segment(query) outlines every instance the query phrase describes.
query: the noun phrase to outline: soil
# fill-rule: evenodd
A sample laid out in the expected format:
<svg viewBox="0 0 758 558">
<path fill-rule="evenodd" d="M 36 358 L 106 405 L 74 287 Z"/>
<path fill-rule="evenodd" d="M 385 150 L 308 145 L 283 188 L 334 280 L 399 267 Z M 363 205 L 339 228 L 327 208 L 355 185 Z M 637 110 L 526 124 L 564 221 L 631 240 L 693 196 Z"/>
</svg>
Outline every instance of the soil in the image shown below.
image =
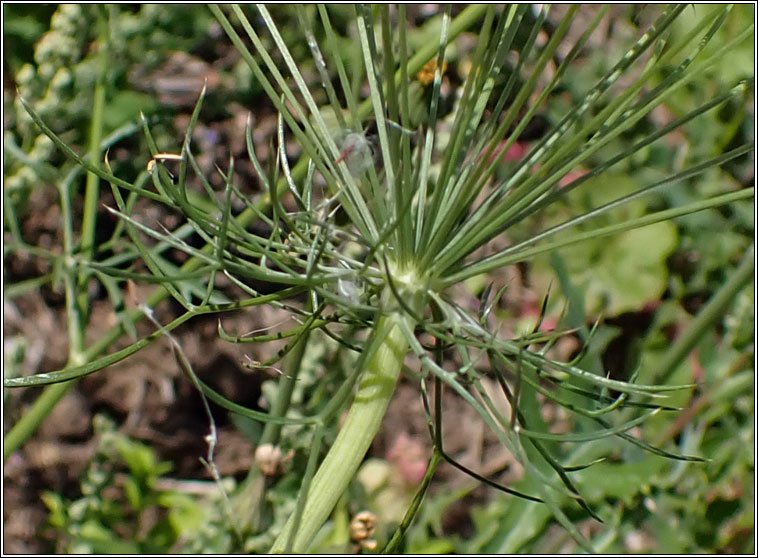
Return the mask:
<svg viewBox="0 0 758 558">
<path fill-rule="evenodd" d="M 162 339 L 124 361 L 82 379 L 65 396 L 29 441 L 6 462 L 3 473 L 4 551 L 10 554 L 37 554 L 55 551 L 55 533 L 47 527 L 47 511 L 39 496 L 49 490 L 71 499 L 80 497 L 80 480 L 94 454 L 93 417 L 100 413 L 112 418 L 122 433 L 148 444 L 161 459 L 172 462 L 171 479 L 208 479 L 208 470 L 199 462 L 207 450 L 204 438 L 208 425 L 198 393 L 177 366 L 169 341 Z M 26 344 L 21 365 L 25 375 L 65 368 L 68 348 L 65 302 L 61 287 L 49 285 L 3 301 L 3 333 L 6 359 L 16 342 Z M 224 342 L 218 337 L 216 316 L 202 316 L 174 331 L 198 376 L 231 400 L 254 409 L 259 404 L 262 375 L 243 367 L 246 357 L 262 360 L 271 355 L 251 354 L 250 346 Z M 417 481 L 419 466 L 432 452 L 418 382 L 408 377 L 401 382 L 370 455 L 385 458 Z M 520 467 L 486 429 L 470 407 L 449 393 L 445 395 L 444 443 L 446 451 L 470 468 L 506 483 L 518 479 Z M 200 166 L 214 176 L 214 165 L 234 155 L 241 184 L 253 194 L 258 186 L 245 150 L 244 132 L 249 110 L 232 104 L 210 121 L 201 120 L 196 131 Z M 24 239 L 30 244 L 54 249 L 62 245 L 60 212 L 54 188 L 36 188 L 21 226 Z M 253 462 L 254 447 L 234 426 L 224 409 L 213 407 L 220 437 L 215 461 L 222 475 L 243 478 Z M 539 299 L 524 283 L 524 271 L 513 268 L 493 280 L 510 283 L 503 303 L 523 314 L 536 314 Z M 174 69 L 167 73 L 183 83 L 207 81 L 210 91 L 221 83 L 216 67 L 178 54 L 166 64 Z M 4 279 L 6 286 L 51 272 L 47 261 L 21 253 L 5 253 Z M 92 341 L 119 321 L 104 291 L 92 286 L 89 337 Z M 245 332 L 281 321 L 283 315 L 266 308 L 222 316 L 226 331 Z M 450 508 L 443 522 L 448 532 L 468 533 L 470 506 L 487 498 L 489 491 L 480 487 Z M 39 394 L 39 387 L 4 391 L 5 431 L 20 418 Z M 255 137 L 262 158 L 277 125 L 273 112 L 263 106 L 253 109 Z M 175 108 L 174 127 L 178 132 L 187 128 L 194 98 L 168 97 L 156 89 L 160 101 Z M 450 490 L 473 482 L 464 473 L 442 464 L 432 490 Z M 154 207 L 145 207 L 135 213 L 170 225 L 176 217 Z M 175 304 L 164 303 L 156 309 L 156 317 L 164 324 L 179 315 L 181 309 Z M 104 209 L 99 216 L 99 237 L 107 238 L 115 223 Z M 134 75 L 135 89 L 161 85 L 154 77 Z M 131 156 L 126 150 L 114 149 L 111 155 L 114 161 Z M 154 328 L 144 321 L 137 328 L 141 336 Z M 102 205 L 115 205 L 111 195 L 104 189 Z M 143 300 L 149 289 L 136 295 Z"/>
</svg>

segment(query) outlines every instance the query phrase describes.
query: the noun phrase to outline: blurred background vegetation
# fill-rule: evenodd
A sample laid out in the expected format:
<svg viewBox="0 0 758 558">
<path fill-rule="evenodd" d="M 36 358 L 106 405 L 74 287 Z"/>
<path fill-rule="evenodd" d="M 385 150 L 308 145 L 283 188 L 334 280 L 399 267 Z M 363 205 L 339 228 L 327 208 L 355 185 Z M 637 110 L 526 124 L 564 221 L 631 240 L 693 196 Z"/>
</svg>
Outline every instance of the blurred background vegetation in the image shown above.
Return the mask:
<svg viewBox="0 0 758 558">
<path fill-rule="evenodd" d="M 215 164 L 234 155 L 244 190 L 255 196 L 258 186 L 244 147 L 244 125 L 251 113 L 255 139 L 263 153 L 275 133 L 276 115 L 248 68 L 204 5 L 42 5 L 4 4 L 4 78 L 4 373 L 7 378 L 62 368 L 66 358 L 62 294 L 49 253 L 61 244 L 61 227 L 55 183 L 72 168 L 31 121 L 17 99 L 21 94 L 68 144 L 85 153 L 101 48 L 108 51 L 104 136 L 117 131 L 122 135 L 109 154 L 115 175 L 136 176 L 150 158 L 137 122 L 143 112 L 159 147 L 169 151 L 179 146 L 199 91 L 206 83 L 208 94 L 194 140 L 199 160 L 211 176 Z M 151 364 L 163 352 L 129 360 L 115 372 L 87 378 L 65 397 L 35 436 L 4 467 L 4 549 L 8 553 L 222 551 L 227 543 L 221 515 L 209 517 L 207 502 L 219 498 L 197 458 L 202 455 L 204 426 L 198 398 L 181 374 L 157 377 Z M 576 476 L 588 502 L 617 534 L 595 542 L 602 553 L 754 553 L 754 290 L 752 284 L 733 301 L 722 323 L 707 334 L 670 380 L 699 385 L 676 396 L 683 412 L 658 416 L 644 425 L 644 437 L 659 444 L 675 441 L 681 452 L 708 457 L 706 464 L 675 462 L 633 448 Z M 754 203 L 742 202 L 568 249 L 489 278 L 510 286 L 496 316 L 510 331 L 527 331 L 534 323 L 541 299 L 553 281 L 548 318 L 556 322 L 568 301 L 567 325 L 584 328 L 603 316 L 587 359 L 599 361 L 614 377 L 627 378 L 633 369 L 649 370 L 734 270 L 754 240 Z M 405 552 L 572 552 L 575 544 L 540 505 L 493 492 L 443 467 L 404 548 Z M 743 97 L 712 111 L 638 153 L 531 224 L 537 231 L 679 170 L 687 160 L 715 155 L 754 138 L 753 87 Z M 394 502 L 407 502 L 413 492 L 408 470 L 429 447 L 414 381 L 401 385 L 386 426 L 349 497 L 385 511 L 385 524 L 399 520 Z M 540 116 L 540 123 L 516 147 L 523 149 L 546 132 L 623 53 L 650 19 L 650 8 L 617 5 Z M 754 72 L 754 41 L 746 41 L 726 60 L 617 140 L 619 151 Z M 266 388 L 264 381 L 252 390 L 237 347 L 230 349 L 217 339 L 214 319 L 181 333 L 184 345 L 197 344 L 198 374 L 238 402 L 254 406 Z M 753 153 L 623 210 L 640 213 L 755 184 Z M 222 432 L 221 470 L 230 483 L 241 480 L 252 462 L 250 443 L 259 433 L 255 426 L 216 409 Z M 503 459 L 490 440 L 472 435 L 465 416 L 448 421 L 448 431 L 461 424 L 456 450 L 480 470 Z M 466 71 L 473 36 L 464 34 L 451 50 L 442 97 L 451 103 Z M 411 47 L 424 43 L 439 24 L 436 5 L 408 6 L 416 27 L 408 33 Z M 6 432 L 37 394 L 35 389 L 3 392 Z M 710 48 L 716 48 L 754 18 L 754 5 L 737 5 Z M 93 334 L 115 320 L 106 289 L 92 287 Z M 355 40 L 350 5 L 329 8 L 348 52 Z M 298 43 L 286 33 L 298 7 L 270 7 L 288 44 Z M 97 240 L 106 246 L 118 224 L 104 209 L 99 214 Z M 315 71 L 306 43 L 291 50 L 305 73 Z M 335 511 L 335 539 L 347 529 L 349 501 Z M 545 418 L 558 432 L 565 417 L 546 406 Z M 606 527 L 582 519 L 580 527 L 590 539 Z M 328 362 L 330 347 L 326 343 L 310 362 Z M 467 283 L 473 297 L 485 287 L 484 279 Z M 516 148 L 504 160 L 503 173 L 520 155 Z M 699 17 L 711 7 L 695 6 L 686 17 Z M 101 205 L 114 205 L 110 192 L 103 190 Z M 566 355 L 578 348 L 567 340 Z M 107 44 L 100 41 L 107 20 Z M 166 317 L 178 311 L 167 304 Z"/>
</svg>

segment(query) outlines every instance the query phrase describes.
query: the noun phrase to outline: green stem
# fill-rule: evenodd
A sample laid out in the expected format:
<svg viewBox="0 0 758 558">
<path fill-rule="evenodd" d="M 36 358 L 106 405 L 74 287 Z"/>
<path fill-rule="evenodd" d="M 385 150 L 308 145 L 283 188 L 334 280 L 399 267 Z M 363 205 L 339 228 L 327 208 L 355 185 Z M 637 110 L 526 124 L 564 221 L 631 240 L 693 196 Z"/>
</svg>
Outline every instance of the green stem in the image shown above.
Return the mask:
<svg viewBox="0 0 758 558">
<path fill-rule="evenodd" d="M 20 448 L 39 426 L 55 405 L 77 381 L 68 382 L 47 386 L 43 392 L 35 401 L 30 408 L 9 431 L 4 440 L 4 459 Z M 124 326 L 120 323 L 109 330 L 93 343 L 81 354 L 81 358 L 76 361 L 78 365 L 92 361 L 105 352 L 125 333 Z M 147 307 L 154 308 L 169 296 L 168 290 L 162 286 L 154 290 L 146 300 Z M 199 258 L 192 258 L 181 267 L 180 271 L 189 273 L 199 268 L 202 262 Z M 129 317 L 131 321 L 135 323 L 141 320 L 144 316 L 141 310 L 137 309 L 130 312 Z M 239 219 L 245 225 L 253 220 L 254 213 L 250 210 Z M 206 245 L 203 250 L 207 253 L 212 251 L 212 246 Z M 76 332 L 72 327 L 69 321 L 69 330 Z M 265 201 L 260 203 L 260 207 L 265 207 Z M 64 211 L 67 204 L 63 204 Z M 68 364 L 72 364 L 71 357 Z"/>
<path fill-rule="evenodd" d="M 337 502 L 349 485 L 378 431 L 395 388 L 409 344 L 399 326 L 399 321 L 408 318 L 398 313 L 393 313 L 381 317 L 377 325 L 375 341 L 379 345 L 367 363 L 359 388 L 344 424 L 331 448 L 313 479 L 300 525 L 295 525 L 294 515 L 290 518 L 271 549 L 271 553 L 294 552 L 303 552 L 328 518 Z M 293 532 L 295 531 L 291 549 L 286 548 Z M 372 347 L 365 349 L 371 351 Z"/>
<path fill-rule="evenodd" d="M 738 267 L 698 314 L 685 331 L 666 352 L 650 375 L 650 382 L 662 385 L 688 355 L 703 337 L 705 333 L 722 319 L 729 305 L 754 275 L 754 246 L 751 246 L 746 252 Z M 575 462 L 586 462 L 601 456 L 607 449 L 607 440 L 602 439 L 591 443 L 581 444 L 571 455 L 568 461 Z M 618 417 L 620 421 L 628 420 L 631 409 L 627 409 L 624 413 Z M 658 442 L 663 443 L 663 438 Z"/>
<path fill-rule="evenodd" d="M 242 532 L 254 531 L 257 527 L 265 497 L 265 492 L 268 486 L 268 482 L 257 465 L 253 464 L 248 472 L 246 479 L 234 496 L 233 504 L 239 519 L 237 525 L 238 529 Z M 284 368 L 286 373 L 279 381 L 276 398 L 271 405 L 270 416 L 279 417 L 284 417 L 289 409 L 293 392 L 296 385 L 300 368 L 308 343 L 310 332 L 306 332 L 286 359 Z M 283 424 L 275 422 L 266 422 L 257 445 L 278 444 Z"/>
<path fill-rule="evenodd" d="M 83 271 L 79 273 L 78 282 L 74 277 L 75 269 L 71 264 L 74 258 L 74 245 L 71 229 L 64 224 L 64 249 L 67 267 L 64 283 L 66 292 L 69 339 L 68 365 L 73 366 L 81 365 L 87 362 L 84 338 L 89 302 L 87 287 L 89 272 Z M 70 381 L 49 386 L 7 434 L 3 443 L 4 462 L 30 437 L 55 406 L 77 382 Z M 100 26 L 98 71 L 93 104 L 89 153 L 92 164 L 99 166 L 103 131 L 105 98 L 105 79 L 108 66 L 108 27 L 104 15 L 99 17 Z M 99 177 L 93 173 L 87 173 L 80 240 L 80 257 L 91 261 L 94 250 L 97 208 L 99 196 Z M 74 222 L 71 213 L 71 197 L 73 184 L 65 184 L 60 188 L 62 216 L 69 227 Z"/>
<path fill-rule="evenodd" d="M 442 455 L 436 445 L 434 452 L 430 460 L 424 477 L 402 521 L 383 550 L 381 554 L 394 554 L 401 543 L 419 509 L 433 477 Z"/>
<path fill-rule="evenodd" d="M 653 373 L 651 383 L 663 384 L 679 365 L 691 352 L 704 336 L 718 321 L 722 319 L 729 305 L 737 294 L 746 286 L 754 275 L 754 249 L 752 245 L 746 252 L 740 264 L 725 283 L 698 314 L 686 330 L 666 352 Z"/>
<path fill-rule="evenodd" d="M 77 381 L 70 381 L 51 385 L 37 398 L 32 406 L 19 421 L 4 437 L 3 458 L 4 462 L 34 433 L 39 425 L 49 413 L 54 406 L 68 391 Z"/>
<path fill-rule="evenodd" d="M 291 402 L 292 394 L 296 385 L 304 354 L 308 345 L 311 330 L 307 330 L 299 340 L 295 347 L 286 359 L 284 368 L 285 372 L 278 385 L 276 398 L 273 402 L 270 411 L 270 415 L 276 417 L 284 417 L 289 409 Z M 272 422 L 267 422 L 264 427 L 259 443 L 260 445 L 269 444 L 278 444 L 283 424 Z"/>
<path fill-rule="evenodd" d="M 47 387 L 30 409 L 9 432 L 4 441 L 4 454 L 6 458 L 20 447 L 33 433 L 57 402 L 62 398 L 73 383 L 65 383 Z M 478 21 L 485 6 L 471 5 L 464 9 L 451 24 L 450 31 L 451 40 Z M 98 339 L 83 355 L 88 359 L 93 359 L 105 351 L 123 335 L 124 329 L 120 323 Z M 418 65 L 418 69 L 436 53 L 436 48 L 424 47 L 409 63 L 409 75 Z M 148 306 L 153 307 L 168 297 L 169 293 L 165 288 L 161 287 L 154 291 L 147 302 Z M 293 180 L 298 181 L 304 176 L 307 169 L 307 162 L 304 157 L 292 170 Z M 237 219 L 240 226 L 245 227 L 257 217 L 256 212 L 247 209 Z M 264 193 L 255 205 L 260 211 L 270 207 L 269 193 Z M 201 261 L 193 257 L 182 266 L 182 271 L 191 271 L 199 267 Z M 276 188 L 277 195 L 282 195 L 288 190 L 285 178 L 280 178 Z M 361 107 L 361 112 L 367 114 L 371 107 L 369 98 Z M 134 316 L 134 322 L 142 320 L 142 313 Z M 207 246 L 203 249 L 207 252 L 212 250 L 212 246 Z M 89 159 L 93 164 L 97 165 L 97 159 Z M 64 389 L 59 386 L 68 386 Z"/>
<path fill-rule="evenodd" d="M 98 69 L 94 93 L 92 116 L 90 127 L 90 139 L 89 152 L 91 164 L 100 167 L 106 91 L 106 75 L 108 67 L 109 33 L 107 20 L 105 14 L 99 13 L 98 22 L 100 30 L 99 38 Z M 87 173 L 84 201 L 84 207 L 80 237 L 80 257 L 84 260 L 92 260 L 94 253 L 95 237 L 99 196 L 99 178 L 95 173 Z M 79 273 L 77 304 L 78 309 L 82 316 L 87 316 L 89 312 L 89 302 L 87 284 L 90 273 L 87 269 Z M 77 352 L 83 350 L 83 346 L 76 348 Z"/>
</svg>

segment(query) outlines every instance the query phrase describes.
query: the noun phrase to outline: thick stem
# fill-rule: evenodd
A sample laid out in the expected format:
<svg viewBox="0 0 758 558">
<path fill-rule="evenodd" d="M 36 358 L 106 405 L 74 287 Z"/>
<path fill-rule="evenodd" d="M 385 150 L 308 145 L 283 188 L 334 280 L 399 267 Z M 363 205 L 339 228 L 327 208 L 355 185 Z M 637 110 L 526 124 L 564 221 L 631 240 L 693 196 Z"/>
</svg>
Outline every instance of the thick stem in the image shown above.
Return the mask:
<svg viewBox="0 0 758 558">
<path fill-rule="evenodd" d="M 355 474 L 378 431 L 395 388 L 409 345 L 398 325 L 399 321 L 407 318 L 399 313 L 393 313 L 379 318 L 375 340 L 380 344 L 368 362 L 357 393 L 344 424 L 331 448 L 313 479 L 300 524 L 296 526 L 294 516 L 290 518 L 271 549 L 272 554 L 288 551 L 299 553 L 304 552 L 318 531 L 325 522 Z M 297 530 L 290 550 L 286 546 L 293 530 Z"/>
</svg>

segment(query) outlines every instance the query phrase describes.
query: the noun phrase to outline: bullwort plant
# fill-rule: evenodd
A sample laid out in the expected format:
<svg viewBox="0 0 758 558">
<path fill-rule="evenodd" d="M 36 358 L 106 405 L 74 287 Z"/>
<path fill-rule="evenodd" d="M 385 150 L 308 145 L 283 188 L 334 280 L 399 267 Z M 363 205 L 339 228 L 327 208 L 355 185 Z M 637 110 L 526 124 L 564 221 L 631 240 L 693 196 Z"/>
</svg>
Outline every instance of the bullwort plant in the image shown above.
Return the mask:
<svg viewBox="0 0 758 558">
<path fill-rule="evenodd" d="M 438 463 L 446 461 L 478 481 L 550 513 L 585 551 L 595 545 L 577 526 L 578 518 L 604 521 L 582 495 L 599 460 L 632 448 L 688 464 L 702 459 L 685 448 L 663 447 L 634 434 L 646 419 L 678 411 L 669 397 L 693 385 L 668 381 L 674 369 L 752 277 L 752 247 L 735 275 L 709 304 L 706 315 L 657 362 L 638 367 L 626 378 L 611 377 L 599 362 L 586 358 L 600 316 L 543 324 L 553 294 L 546 292 L 536 323 L 512 336 L 504 334 L 493 315 L 504 291 L 486 283 L 493 272 L 585 243 L 610 240 L 711 208 L 750 202 L 753 187 L 711 189 L 708 196 L 680 196 L 678 204 L 663 205 L 657 195 L 692 185 L 692 180 L 752 153 L 752 143 L 701 152 L 661 174 L 645 174 L 644 186 L 614 196 L 617 171 L 652 149 L 669 149 L 671 135 L 729 104 L 749 102 L 753 77 L 740 76 L 727 88 L 648 127 L 642 124 L 725 60 L 736 46 L 753 39 L 753 27 L 745 24 L 718 45 L 714 40 L 731 16 L 729 5 L 705 11 L 682 5 L 647 7 L 641 25 L 644 31 L 617 56 L 610 50 L 599 80 L 574 83 L 578 60 L 591 46 L 591 38 L 609 18 L 608 9 L 522 5 L 443 7 L 420 39 L 411 32 L 406 5 L 354 5 L 347 21 L 329 5 L 299 6 L 285 28 L 265 6 L 209 6 L 212 13 L 276 111 L 276 137 L 263 158 L 250 120 L 246 132 L 247 152 L 263 191 L 253 200 L 240 189 L 234 161 L 217 162 L 220 190 L 202 170 L 192 140 L 206 97 L 200 93 L 182 145 L 159 150 L 145 118 L 142 128 L 153 155 L 134 181 L 112 173 L 108 147 L 117 140 L 95 137 L 87 157 L 74 152 L 23 97 L 28 115 L 60 151 L 88 175 L 88 200 L 101 182 L 111 188 L 120 236 L 106 259 L 91 248 L 91 222 L 77 245 L 69 222 L 61 267 L 72 334 L 86 321 L 86 282 L 95 278 L 117 297 L 131 284 L 158 284 L 157 288 L 92 345 L 73 335 L 69 362 L 63 370 L 5 379 L 5 387 L 49 386 L 5 438 L 5 457 L 19 447 L 73 382 L 124 359 L 161 338 L 172 346 L 178 364 L 202 395 L 210 426 L 205 464 L 222 489 L 213 454 L 217 439 L 209 402 L 264 425 L 257 444 L 256 461 L 246 481 L 221 500 L 230 535 L 227 549 L 298 553 L 319 548 L 329 533 L 323 528 L 355 476 L 381 426 L 401 374 L 419 385 L 434 450 L 415 497 L 385 551 L 397 550 L 418 511 Z M 268 413 L 231 402 L 198 378 L 173 329 L 205 314 L 219 314 L 219 336 L 232 343 L 276 344 L 275 356 L 245 365 L 273 377 L 264 390 Z M 444 448 L 443 391 L 461 398 L 523 467 L 525 481 L 517 489 L 461 465 Z M 234 311 L 255 312 L 265 306 L 290 313 L 292 322 L 252 333 L 226 331 L 222 315 Z M 603 194 L 603 203 L 557 220 L 539 220 L 581 190 Z M 175 227 L 156 226 L 134 211 L 138 201 L 153 200 L 183 218 Z M 555 434 L 542 417 L 545 405 L 565 411 L 572 430 Z M 355 521 L 363 550 L 375 549 L 373 516 L 364 513 Z M 109 353 L 109 348 L 147 317 L 154 332 Z M 161 323 L 152 310 L 170 296 L 185 312 L 171 322 Z M 547 112 L 552 116 L 547 129 L 524 150 L 523 133 Z M 446 67 L 468 47 L 460 85 L 445 78 Z M 582 345 L 569 360 L 556 358 L 555 345 L 572 335 Z M 565 103 L 567 83 L 583 88 L 579 103 Z M 60 188 L 65 217 L 70 216 L 71 190 L 65 183 Z M 334 357 L 316 367 L 311 355 L 326 346 Z M 463 302 L 460 293 L 477 286 L 478 304 Z M 189 256 L 180 268 L 167 259 L 173 250 Z M 337 29 L 353 34 L 349 44 Z"/>
</svg>

